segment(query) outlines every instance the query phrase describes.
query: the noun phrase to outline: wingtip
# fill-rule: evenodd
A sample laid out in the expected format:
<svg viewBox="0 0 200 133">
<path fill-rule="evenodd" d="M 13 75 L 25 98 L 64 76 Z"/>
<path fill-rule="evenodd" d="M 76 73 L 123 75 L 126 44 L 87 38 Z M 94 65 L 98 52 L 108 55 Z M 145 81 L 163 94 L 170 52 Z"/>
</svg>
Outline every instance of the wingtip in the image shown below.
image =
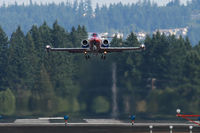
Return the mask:
<svg viewBox="0 0 200 133">
<path fill-rule="evenodd" d="M 50 45 L 46 45 L 46 49 L 48 53 L 51 49 L 51 46 Z"/>
<path fill-rule="evenodd" d="M 143 44 L 141 44 L 140 47 L 142 50 L 145 50 L 145 45 Z"/>
<path fill-rule="evenodd" d="M 46 49 L 51 49 L 51 46 L 50 45 L 46 45 Z"/>
</svg>

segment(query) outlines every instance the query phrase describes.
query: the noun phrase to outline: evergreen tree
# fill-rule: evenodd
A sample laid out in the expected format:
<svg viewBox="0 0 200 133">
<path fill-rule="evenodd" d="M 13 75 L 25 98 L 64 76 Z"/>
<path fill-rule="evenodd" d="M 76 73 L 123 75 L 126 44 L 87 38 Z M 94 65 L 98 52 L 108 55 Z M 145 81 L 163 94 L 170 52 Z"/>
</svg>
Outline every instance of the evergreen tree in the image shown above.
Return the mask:
<svg viewBox="0 0 200 133">
<path fill-rule="evenodd" d="M 7 63 L 8 57 L 8 38 L 2 28 L 0 26 L 0 88 L 5 88 L 8 84 L 6 77 L 7 77 L 7 69 L 8 61 Z"/>
<path fill-rule="evenodd" d="M 86 9 L 86 13 L 89 19 L 90 18 L 91 18 L 93 13 L 92 4 L 91 0 L 86 0 L 85 3 L 85 9 L 86 7 L 85 11 Z"/>
<path fill-rule="evenodd" d="M 41 106 L 41 111 L 52 112 L 57 107 L 56 104 L 54 92 L 53 86 L 50 79 L 49 75 L 45 69 L 43 64 L 40 71 L 40 84 L 39 82 L 40 88 L 40 93 L 39 93 L 41 101 L 40 108 Z"/>
<path fill-rule="evenodd" d="M 23 78 L 26 78 L 27 64 L 26 52 L 25 37 L 19 26 L 16 31 L 16 32 L 13 33 L 10 40 L 9 55 L 9 59 L 8 57 L 9 64 L 8 68 L 9 70 L 8 74 L 9 80 L 9 84 L 11 87 L 11 89 L 16 90 L 21 89 L 23 88 L 25 84 Z"/>
<path fill-rule="evenodd" d="M 26 50 L 27 54 L 26 52 L 27 64 L 29 66 L 26 66 L 30 69 L 27 70 L 27 77 L 29 81 L 27 82 L 27 86 L 29 86 L 29 88 L 33 89 L 35 86 L 35 80 L 37 79 L 38 63 L 39 60 L 37 55 L 37 51 L 36 51 L 34 42 L 32 37 L 29 31 L 26 36 L 26 41 L 25 39 L 26 46 Z"/>
<path fill-rule="evenodd" d="M 25 37 L 19 26 L 16 31 L 16 32 L 13 33 L 11 37 L 10 42 L 8 61 L 8 80 L 9 86 L 13 91 L 16 96 L 16 110 L 20 112 L 21 111 L 27 110 L 27 99 L 28 99 L 30 94 L 28 93 L 30 88 L 28 87 L 30 87 L 29 83 L 30 83 L 28 75 L 29 75 L 28 70 L 29 72 L 29 65 L 28 58 L 27 58 L 29 53 L 27 53 L 25 38 Z"/>
<path fill-rule="evenodd" d="M 60 52 L 52 54 L 48 56 L 51 58 L 48 58 L 48 65 L 46 66 L 50 67 L 49 70 L 54 87 L 56 92 L 59 96 L 64 97 L 68 96 L 70 91 L 76 89 L 73 84 L 72 77 L 73 77 L 73 73 L 75 68 L 72 66 L 74 65 L 72 61 L 73 59 L 73 55 L 65 52 Z M 53 44 L 56 47 L 70 47 L 71 45 L 69 34 L 70 33 L 66 33 L 64 29 L 57 24 L 57 22 L 55 22 L 53 26 L 52 34 Z M 56 65 L 57 67 L 54 66 Z"/>
<path fill-rule="evenodd" d="M 128 46 L 130 47 L 133 46 L 131 47 L 135 46 L 139 46 L 140 43 L 139 43 L 136 35 L 132 32 L 131 33 L 127 38 L 124 44 L 125 44 L 125 46 L 129 47 Z"/>
<path fill-rule="evenodd" d="M 55 94 L 52 83 L 51 82 L 49 75 L 46 70 L 43 64 L 40 69 L 40 74 L 38 78 L 39 78 L 38 82 L 36 83 L 38 84 L 37 88 L 33 89 L 32 92 L 32 96 L 30 97 L 29 104 L 29 109 L 34 112 L 38 114 L 38 113 L 43 114 L 53 114 L 57 107 L 57 100 L 55 96 Z"/>
</svg>

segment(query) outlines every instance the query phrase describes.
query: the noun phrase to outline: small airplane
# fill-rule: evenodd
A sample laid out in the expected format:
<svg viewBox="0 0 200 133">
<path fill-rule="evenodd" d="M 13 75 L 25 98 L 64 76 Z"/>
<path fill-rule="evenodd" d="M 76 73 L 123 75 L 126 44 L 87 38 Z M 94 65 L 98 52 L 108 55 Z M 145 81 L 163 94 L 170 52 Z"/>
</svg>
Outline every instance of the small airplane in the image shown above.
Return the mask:
<svg viewBox="0 0 200 133">
<path fill-rule="evenodd" d="M 106 59 L 106 55 L 107 53 L 116 52 L 130 51 L 143 50 L 145 49 L 145 45 L 143 44 L 142 44 L 138 47 L 110 47 L 110 44 L 108 39 L 105 39 L 105 37 L 99 37 L 97 33 L 92 33 L 91 37 L 87 40 L 83 40 L 81 43 L 82 48 L 53 48 L 49 45 L 46 45 L 46 48 L 47 52 L 54 51 L 66 51 L 70 53 L 84 53 L 86 59 L 88 59 L 90 58 L 89 54 L 92 53 L 98 55 L 98 54 L 102 54 L 101 57 L 101 59 Z"/>
</svg>

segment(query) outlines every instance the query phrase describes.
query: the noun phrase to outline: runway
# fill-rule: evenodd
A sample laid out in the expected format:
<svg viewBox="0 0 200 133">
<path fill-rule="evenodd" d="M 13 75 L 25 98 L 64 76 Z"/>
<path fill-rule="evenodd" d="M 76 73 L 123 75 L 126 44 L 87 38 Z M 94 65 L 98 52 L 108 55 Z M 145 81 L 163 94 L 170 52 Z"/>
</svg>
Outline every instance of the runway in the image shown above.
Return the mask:
<svg viewBox="0 0 200 133">
<path fill-rule="evenodd" d="M 0 126 L 0 132 L 3 133 L 200 133 L 200 127 L 196 125 L 188 123 L 139 123 L 135 123 L 132 127 L 131 123 L 68 123 L 66 127 L 64 123 L 33 123 L 35 124 L 27 123 L 1 123 Z M 190 126 L 193 126 L 192 130 L 189 129 Z M 149 126 L 153 126 L 151 130 Z"/>
</svg>

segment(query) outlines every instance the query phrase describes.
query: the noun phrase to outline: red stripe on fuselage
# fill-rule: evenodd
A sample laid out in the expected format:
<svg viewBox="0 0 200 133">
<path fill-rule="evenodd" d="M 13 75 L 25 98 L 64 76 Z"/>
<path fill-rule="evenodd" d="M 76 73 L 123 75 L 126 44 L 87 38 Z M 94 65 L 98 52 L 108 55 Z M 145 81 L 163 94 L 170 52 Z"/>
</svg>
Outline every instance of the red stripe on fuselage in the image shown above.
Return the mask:
<svg viewBox="0 0 200 133">
<path fill-rule="evenodd" d="M 96 37 L 92 37 L 89 41 L 90 50 L 93 51 L 99 51 L 100 50 L 101 40 L 100 38 Z"/>
</svg>

